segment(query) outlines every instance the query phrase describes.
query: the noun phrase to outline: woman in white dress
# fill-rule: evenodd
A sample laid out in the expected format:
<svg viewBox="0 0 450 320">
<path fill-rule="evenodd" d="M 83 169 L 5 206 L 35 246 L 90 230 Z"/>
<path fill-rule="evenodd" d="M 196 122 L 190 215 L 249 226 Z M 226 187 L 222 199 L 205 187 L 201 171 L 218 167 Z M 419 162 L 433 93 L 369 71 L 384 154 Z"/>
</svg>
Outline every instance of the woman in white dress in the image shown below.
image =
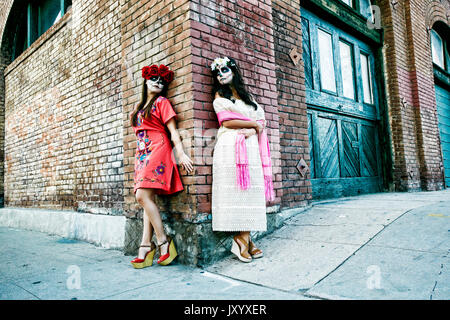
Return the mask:
<svg viewBox="0 0 450 320">
<path fill-rule="evenodd" d="M 266 201 L 273 200 L 274 196 L 272 181 L 270 154 L 265 127 L 264 110 L 251 96 L 246 89 L 239 69 L 234 59 L 225 57 L 215 59 L 211 67 L 214 79 L 214 86 L 213 93 L 215 98 L 213 104 L 220 126 L 217 135 L 213 158 L 212 213 L 212 225 L 213 231 L 222 231 L 239 232 L 233 238 L 232 251 L 242 262 L 250 262 L 254 258 L 262 257 L 263 253 L 250 238 L 250 231 L 267 231 L 266 208 Z"/>
</svg>

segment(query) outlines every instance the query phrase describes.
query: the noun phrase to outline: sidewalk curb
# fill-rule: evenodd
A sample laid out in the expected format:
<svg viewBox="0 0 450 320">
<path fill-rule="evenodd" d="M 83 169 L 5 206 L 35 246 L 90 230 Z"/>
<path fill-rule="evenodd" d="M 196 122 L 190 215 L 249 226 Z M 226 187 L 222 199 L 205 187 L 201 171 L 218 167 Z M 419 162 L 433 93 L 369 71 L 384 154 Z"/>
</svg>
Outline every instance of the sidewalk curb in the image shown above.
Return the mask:
<svg viewBox="0 0 450 320">
<path fill-rule="evenodd" d="M 104 248 L 122 250 L 124 246 L 126 216 L 115 216 L 99 214 L 85 213 L 70 211 L 41 209 L 37 208 L 17 208 L 9 207 L 7 208 L 0 208 L 0 226 L 35 231 L 88 242 Z"/>
</svg>

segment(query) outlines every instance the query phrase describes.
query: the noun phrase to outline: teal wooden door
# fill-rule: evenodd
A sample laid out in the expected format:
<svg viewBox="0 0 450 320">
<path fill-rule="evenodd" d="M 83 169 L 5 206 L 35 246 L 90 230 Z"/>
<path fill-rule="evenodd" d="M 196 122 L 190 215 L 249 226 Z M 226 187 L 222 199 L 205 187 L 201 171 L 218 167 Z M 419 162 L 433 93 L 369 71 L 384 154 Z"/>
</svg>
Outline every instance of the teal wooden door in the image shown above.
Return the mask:
<svg viewBox="0 0 450 320">
<path fill-rule="evenodd" d="M 303 8 L 301 9 L 302 21 L 303 51 L 308 121 L 308 130 L 311 160 L 310 164 L 313 199 L 321 199 L 381 191 L 381 174 L 377 124 L 379 119 L 377 90 L 374 73 L 374 56 L 371 47 L 328 22 L 321 19 L 313 13 Z"/>
<path fill-rule="evenodd" d="M 436 102 L 437 104 L 438 121 L 443 159 L 444 170 L 445 182 L 446 187 L 450 187 L 450 92 L 446 89 L 438 85 L 435 85 Z"/>
</svg>

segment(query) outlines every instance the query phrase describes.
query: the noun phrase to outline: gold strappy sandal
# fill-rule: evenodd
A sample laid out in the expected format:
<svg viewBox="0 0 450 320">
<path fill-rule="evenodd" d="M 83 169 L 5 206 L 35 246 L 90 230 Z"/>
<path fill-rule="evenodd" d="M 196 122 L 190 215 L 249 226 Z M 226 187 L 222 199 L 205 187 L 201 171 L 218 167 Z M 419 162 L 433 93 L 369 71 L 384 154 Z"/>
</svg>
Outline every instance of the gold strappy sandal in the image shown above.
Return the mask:
<svg viewBox="0 0 450 320">
<path fill-rule="evenodd" d="M 255 259 L 263 257 L 263 251 L 256 247 L 256 246 L 250 238 L 249 245 L 249 252 L 253 259 L 254 257 Z"/>
</svg>

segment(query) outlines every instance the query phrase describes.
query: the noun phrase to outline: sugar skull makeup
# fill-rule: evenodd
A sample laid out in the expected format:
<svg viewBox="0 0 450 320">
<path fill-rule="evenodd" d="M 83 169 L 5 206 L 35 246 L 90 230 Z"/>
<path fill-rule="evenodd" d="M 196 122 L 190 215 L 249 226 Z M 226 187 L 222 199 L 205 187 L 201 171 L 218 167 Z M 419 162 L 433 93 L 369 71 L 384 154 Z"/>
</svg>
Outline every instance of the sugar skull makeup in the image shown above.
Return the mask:
<svg viewBox="0 0 450 320">
<path fill-rule="evenodd" d="M 223 67 L 221 67 L 218 71 L 218 75 L 217 75 L 219 83 L 223 85 L 229 84 L 232 82 L 233 78 L 233 73 L 231 69 L 229 67 L 225 66 Z"/>
<path fill-rule="evenodd" d="M 226 58 L 216 58 L 212 64 L 211 67 L 212 71 L 216 71 L 217 73 L 217 79 L 221 85 L 224 85 L 229 84 L 232 82 L 234 74 L 230 67 L 232 64 L 228 57 L 224 57 Z"/>
<path fill-rule="evenodd" d="M 159 93 L 163 90 L 165 85 L 165 81 L 159 76 L 154 76 L 147 80 L 147 85 L 149 92 L 155 93 Z"/>
</svg>

